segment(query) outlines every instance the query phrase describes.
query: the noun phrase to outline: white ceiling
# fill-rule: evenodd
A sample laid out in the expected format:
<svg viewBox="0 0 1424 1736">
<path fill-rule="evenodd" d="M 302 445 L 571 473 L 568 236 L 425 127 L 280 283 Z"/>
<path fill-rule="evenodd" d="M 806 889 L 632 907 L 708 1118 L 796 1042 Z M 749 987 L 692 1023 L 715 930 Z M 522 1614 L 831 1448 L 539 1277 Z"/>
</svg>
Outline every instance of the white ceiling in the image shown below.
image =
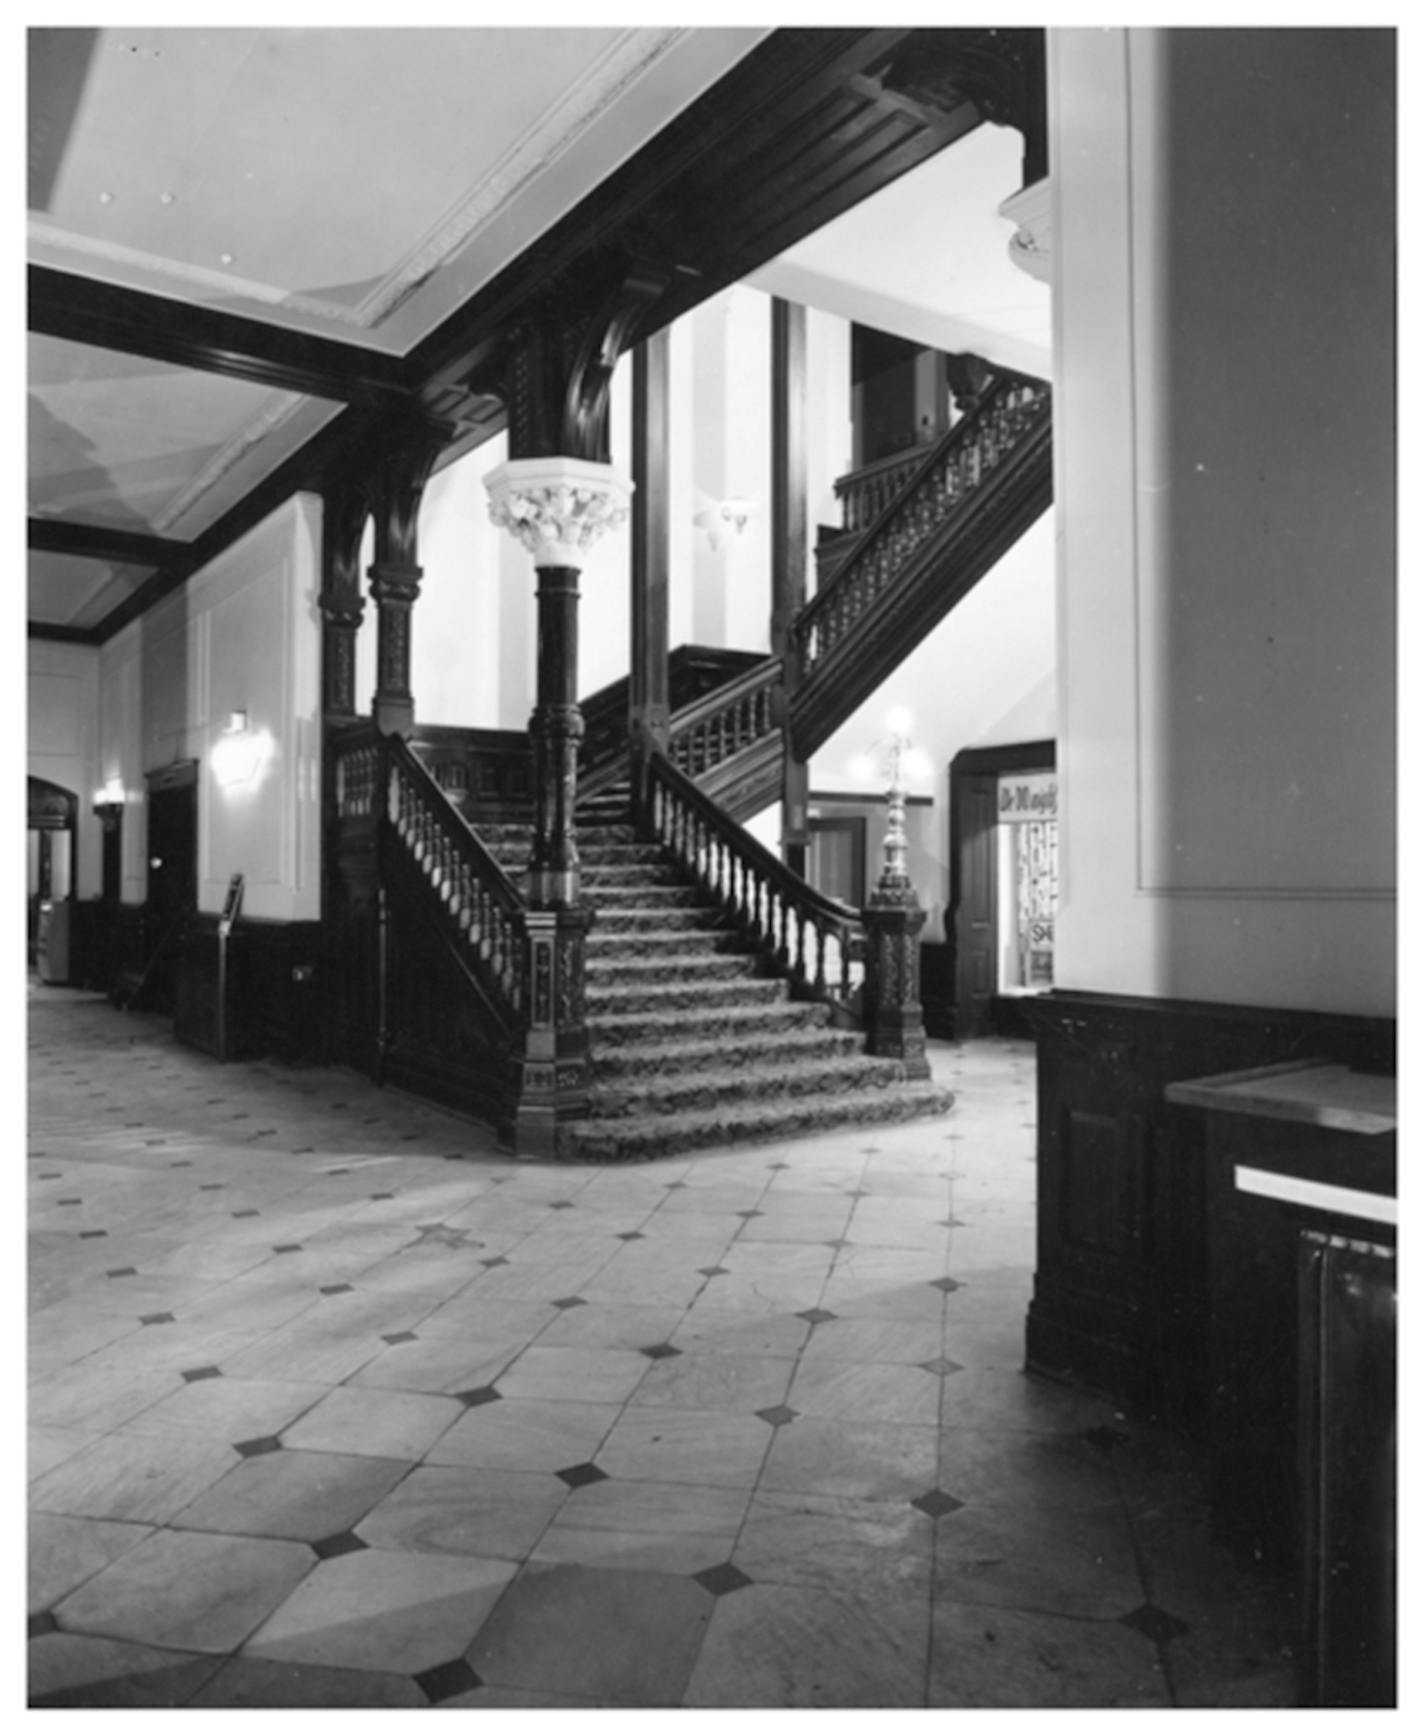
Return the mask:
<svg viewBox="0 0 1424 1736">
<path fill-rule="evenodd" d="M 969 352 L 1040 378 L 1051 378 L 1051 308 L 1049 285 L 1032 278 L 1011 262 L 1007 250 L 1015 225 L 997 215 L 999 204 L 1022 187 L 1022 138 L 1016 130 L 984 124 L 807 238 L 748 279 L 756 287 L 952 353 Z"/>
</svg>

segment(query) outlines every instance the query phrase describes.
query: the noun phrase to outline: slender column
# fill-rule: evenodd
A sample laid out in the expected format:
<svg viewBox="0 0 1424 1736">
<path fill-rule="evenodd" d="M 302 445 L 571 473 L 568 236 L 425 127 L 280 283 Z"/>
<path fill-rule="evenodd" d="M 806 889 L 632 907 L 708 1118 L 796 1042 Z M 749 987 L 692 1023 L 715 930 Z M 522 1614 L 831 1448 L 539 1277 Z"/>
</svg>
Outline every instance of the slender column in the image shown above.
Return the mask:
<svg viewBox="0 0 1424 1736">
<path fill-rule="evenodd" d="M 776 297 L 772 303 L 772 547 L 771 650 L 784 660 L 780 708 L 783 735 L 782 852 L 786 864 L 799 874 L 805 874 L 808 839 L 807 812 L 808 772 L 792 753 L 786 706 L 796 682 L 797 666 L 791 632 L 793 622 L 806 601 L 807 535 L 807 440 L 806 309 Z"/>
<path fill-rule="evenodd" d="M 650 750 L 666 751 L 669 739 L 670 708 L 668 678 L 669 630 L 669 499 L 670 495 L 669 334 L 666 327 L 633 351 L 633 459 L 635 494 L 632 519 L 631 630 L 629 705 L 630 783 L 635 813 L 642 814 L 645 770 Z"/>
<path fill-rule="evenodd" d="M 452 430 L 440 424 L 419 422 L 396 433 L 393 447 L 381 460 L 371 484 L 375 529 L 375 557 L 369 571 L 371 593 L 378 610 L 377 684 L 372 713 L 381 732 L 409 735 L 414 727 L 414 703 L 411 685 L 411 618 L 423 571 L 416 559 L 418 516 L 423 493 L 442 447 L 449 442 Z"/>
<path fill-rule="evenodd" d="M 510 531 L 533 557 L 538 577 L 538 652 L 536 702 L 530 726 L 536 773 L 535 827 L 529 867 L 529 909 L 525 922 L 525 964 L 528 1010 L 519 1070 L 515 1124 L 516 1150 L 523 1156 L 556 1157 L 558 1121 L 579 1114 L 587 1101 L 588 1079 L 585 1007 L 585 939 L 593 913 L 580 903 L 580 873 L 574 829 L 578 744 L 584 727 L 577 701 L 577 628 L 578 579 L 585 552 L 605 530 L 627 518 L 630 485 L 606 464 L 555 457 L 511 460 L 486 476 L 492 520 Z"/>
<path fill-rule="evenodd" d="M 364 494 L 358 487 L 347 485 L 332 489 L 324 498 L 323 523 L 323 577 L 319 603 L 323 624 L 323 709 L 325 718 L 339 722 L 356 717 L 357 711 L 355 687 L 356 641 L 365 610 L 360 585 L 360 545 L 368 508 Z"/>
</svg>

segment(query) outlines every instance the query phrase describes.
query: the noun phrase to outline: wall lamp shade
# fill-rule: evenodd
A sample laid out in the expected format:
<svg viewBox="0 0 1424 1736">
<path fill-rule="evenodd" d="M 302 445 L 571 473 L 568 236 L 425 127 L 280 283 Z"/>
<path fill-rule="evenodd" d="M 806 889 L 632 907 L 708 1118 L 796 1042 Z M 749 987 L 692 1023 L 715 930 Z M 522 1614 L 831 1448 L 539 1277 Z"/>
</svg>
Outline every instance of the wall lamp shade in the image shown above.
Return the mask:
<svg viewBox="0 0 1424 1736">
<path fill-rule="evenodd" d="M 104 785 L 94 791 L 93 806 L 97 808 L 123 806 L 126 801 L 126 791 L 121 778 L 116 776 L 108 779 Z"/>
<path fill-rule="evenodd" d="M 758 504 L 750 497 L 733 496 L 721 501 L 715 501 L 694 514 L 693 525 L 707 533 L 709 545 L 713 551 L 719 550 L 731 540 L 739 539 L 745 532 L 749 521 Z"/>
<path fill-rule="evenodd" d="M 274 744 L 269 731 L 249 729 L 246 711 L 235 711 L 230 714 L 227 725 L 211 750 L 211 764 L 215 779 L 223 789 L 233 789 L 252 783 L 258 776 L 270 757 Z"/>
</svg>

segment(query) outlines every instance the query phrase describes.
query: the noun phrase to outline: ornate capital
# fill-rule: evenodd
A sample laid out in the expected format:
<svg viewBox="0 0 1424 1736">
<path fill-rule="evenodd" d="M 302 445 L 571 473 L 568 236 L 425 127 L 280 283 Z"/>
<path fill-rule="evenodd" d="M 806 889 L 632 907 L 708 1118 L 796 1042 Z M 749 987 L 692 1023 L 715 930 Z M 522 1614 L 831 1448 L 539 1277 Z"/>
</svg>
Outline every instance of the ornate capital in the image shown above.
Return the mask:
<svg viewBox="0 0 1424 1736">
<path fill-rule="evenodd" d="M 1009 256 L 1018 267 L 1039 281 L 1052 282 L 1052 224 L 1049 181 L 1045 178 L 1010 196 L 999 205 L 999 215 L 1017 225 L 1017 231 L 1009 243 Z"/>
<path fill-rule="evenodd" d="M 626 521 L 633 484 L 608 465 L 563 456 L 510 460 L 485 476 L 492 522 L 508 530 L 530 552 L 536 566 L 583 567 L 585 554 L 606 531 Z"/>
</svg>

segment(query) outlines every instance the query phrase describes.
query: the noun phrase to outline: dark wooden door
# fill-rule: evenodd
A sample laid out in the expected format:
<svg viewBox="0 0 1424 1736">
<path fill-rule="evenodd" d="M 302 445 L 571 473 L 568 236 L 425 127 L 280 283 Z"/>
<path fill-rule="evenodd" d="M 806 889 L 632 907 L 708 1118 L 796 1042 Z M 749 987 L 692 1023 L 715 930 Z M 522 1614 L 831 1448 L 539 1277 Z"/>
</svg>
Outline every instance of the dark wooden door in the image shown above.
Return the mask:
<svg viewBox="0 0 1424 1736">
<path fill-rule="evenodd" d="M 195 781 L 149 789 L 147 805 L 147 895 L 144 926 L 147 973 L 142 993 L 142 1006 L 161 1013 L 174 1011 L 176 968 L 183 923 L 196 906 L 197 874 L 197 790 Z"/>
<path fill-rule="evenodd" d="M 997 992 L 998 899 L 997 894 L 997 773 L 977 773 L 955 780 L 952 797 L 952 825 L 958 841 L 952 865 L 956 970 L 955 1038 L 959 1039 L 985 1033 L 990 1027 L 990 999 Z"/>
</svg>

